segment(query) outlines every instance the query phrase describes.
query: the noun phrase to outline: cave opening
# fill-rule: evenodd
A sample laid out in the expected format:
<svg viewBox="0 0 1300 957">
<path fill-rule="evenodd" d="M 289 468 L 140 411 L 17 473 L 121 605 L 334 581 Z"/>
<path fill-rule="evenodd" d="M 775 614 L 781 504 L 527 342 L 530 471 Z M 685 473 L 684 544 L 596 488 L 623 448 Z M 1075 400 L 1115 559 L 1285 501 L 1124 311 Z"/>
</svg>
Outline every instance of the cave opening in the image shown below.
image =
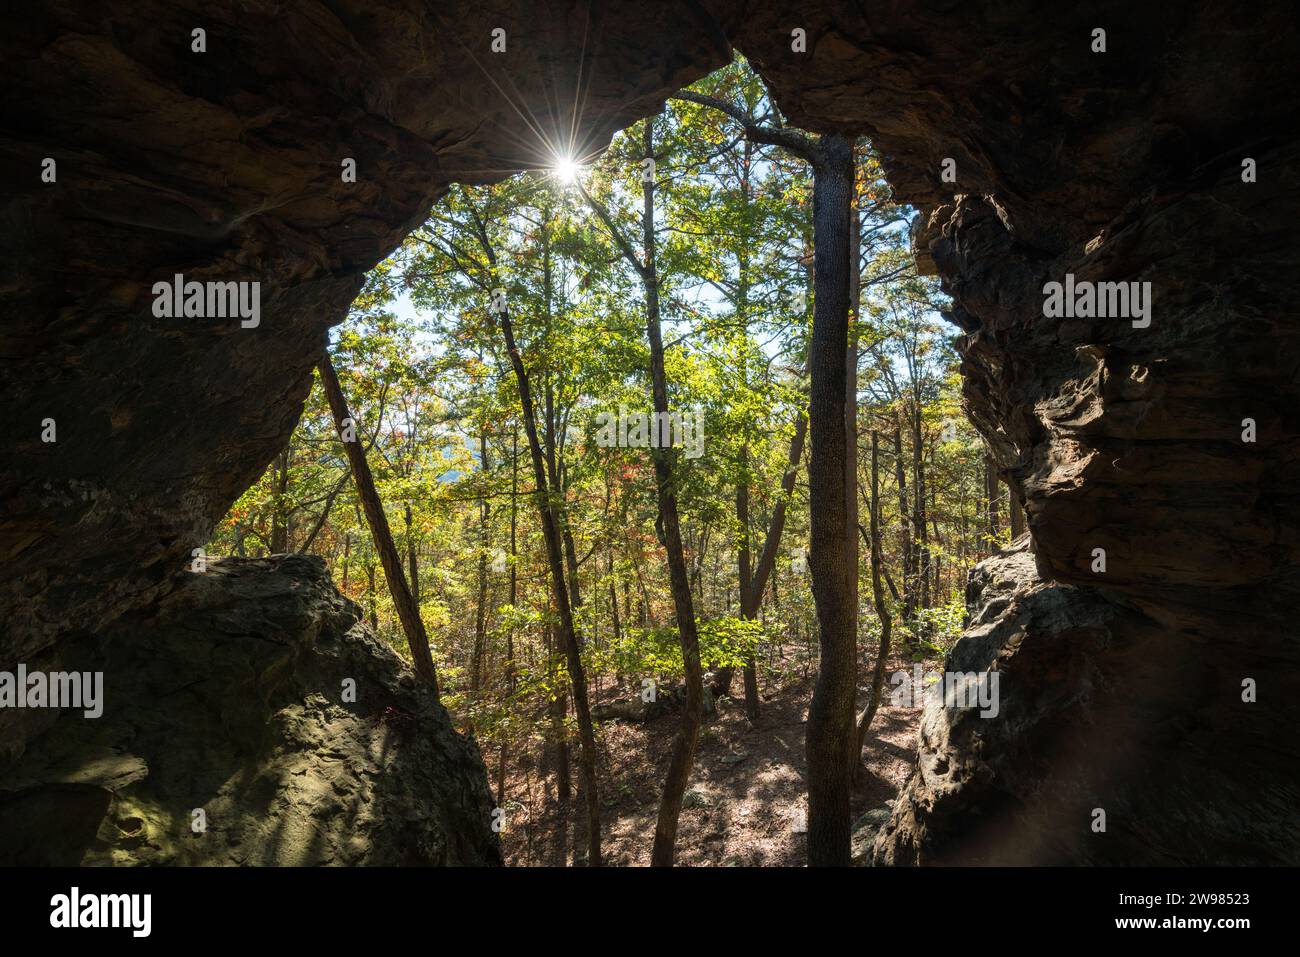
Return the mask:
<svg viewBox="0 0 1300 957">
<path fill-rule="evenodd" d="M 431 16 L 415 1 L 394 4 L 392 30 L 347 3 L 238 17 L 217 12 L 198 60 L 183 12 L 159 13 L 155 31 L 127 30 L 138 14 L 114 11 L 91 23 L 57 4 L 12 32 L 3 69 L 12 191 L 6 195 L 4 402 L 26 421 L 0 471 L 5 502 L 2 666 L 106 673 L 106 723 L 94 737 L 46 714 L 6 708 L 2 798 L 26 822 L 0 844 L 27 860 L 31 833 L 85 834 L 96 862 L 208 861 L 193 812 L 255 808 L 222 850 L 235 863 L 499 860 L 494 780 L 443 711 L 422 700 L 399 658 L 365 624 L 384 622 L 376 563 L 344 564 L 348 584 L 376 600 L 357 609 L 334 589 L 324 563 L 298 555 L 192 567 L 229 508 L 268 481 L 263 470 L 290 449 L 329 328 L 374 291 L 365 278 L 460 180 L 492 191 L 530 130 L 512 97 L 543 113 L 558 101 L 554 64 L 582 65 L 592 142 L 601 142 L 745 50 L 794 130 L 870 141 L 895 199 L 917 211 L 907 226 L 920 275 L 942 277 L 960 338 L 961 403 L 989 450 L 979 491 L 972 461 L 957 520 L 1033 532 L 974 567 L 954 615 L 966 621 L 944 669 L 1001 676 L 1002 708 L 990 721 L 949 709 L 922 724 L 917 755 L 873 839 L 875 863 L 1294 863 L 1298 783 L 1278 732 L 1295 718 L 1295 643 L 1285 619 L 1300 587 L 1295 568 L 1296 293 L 1286 266 L 1294 259 L 1295 105 L 1285 84 L 1300 41 L 1282 4 L 1240 14 L 1190 2 L 1179 18 L 1118 4 L 1064 13 L 1042 32 L 1028 3 L 988 10 L 902 4 L 867 15 L 831 3 L 797 11 L 721 1 L 603 12 L 590 44 L 590 10 L 564 2 L 527 25 L 502 3 L 502 49 L 471 23 L 433 54 L 418 41 Z M 179 325 L 153 307 L 155 285 L 179 277 L 209 285 L 258 281 L 258 322 Z M 330 795 L 315 726 L 359 763 L 399 760 L 403 773 Z M 673 615 L 626 556 L 610 607 L 655 632 Z M 392 837 L 380 812 L 407 774 L 436 811 L 414 839 Z M 207 769 L 184 758 L 187 726 L 227 730 Z M 632 247 L 629 276 L 604 276 L 606 299 L 632 298 L 651 257 Z M 556 179 L 581 188 L 602 160 L 583 149 Z M 266 552 L 290 553 L 288 536 L 331 535 L 323 529 L 266 528 Z M 512 95 L 479 80 L 479 62 L 497 54 Z M 742 588 L 698 599 L 735 613 L 755 598 Z M 499 557 L 467 534 L 474 580 Z M 870 582 L 870 533 L 854 525 L 862 584 Z M 538 664 L 565 644 L 535 621 Z M 343 708 L 344 678 L 383 692 Z M 573 557 L 589 599 L 611 583 Z M 1108 315 L 1073 300 L 1065 287 L 1098 292 Z M 796 600 L 776 576 L 760 608 Z M 440 571 L 416 561 L 410 578 L 438 588 Z M 601 345 L 634 354 L 631 337 L 604 330 Z M 728 548 L 754 562 L 754 538 L 732 534 Z M 942 553 L 940 577 L 981 555 Z M 348 501 L 336 475 L 316 503 Z M 344 372 L 352 402 L 378 400 Z M 874 457 L 888 461 L 893 435 L 880 429 Z M 669 363 L 684 354 L 668 316 Z M 578 549 L 557 526 L 560 563 Z M 303 442 L 336 438 L 326 421 Z M 1043 300 L 1061 285 L 1061 316 Z M 683 804 L 717 800 L 686 789 Z"/>
</svg>

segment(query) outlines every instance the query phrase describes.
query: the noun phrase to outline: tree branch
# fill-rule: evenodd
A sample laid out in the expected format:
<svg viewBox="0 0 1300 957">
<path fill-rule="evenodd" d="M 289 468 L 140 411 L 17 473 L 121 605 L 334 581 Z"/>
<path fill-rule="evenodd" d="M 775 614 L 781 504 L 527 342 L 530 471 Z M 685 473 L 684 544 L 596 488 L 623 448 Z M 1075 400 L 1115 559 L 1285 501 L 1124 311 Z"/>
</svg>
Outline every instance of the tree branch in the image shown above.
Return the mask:
<svg viewBox="0 0 1300 957">
<path fill-rule="evenodd" d="M 634 250 L 613 221 L 605 207 L 590 196 L 581 182 L 575 179 L 575 184 L 583 198 L 604 224 L 623 255 L 643 279 L 647 276 L 647 270 Z"/>
<path fill-rule="evenodd" d="M 816 162 L 818 152 L 816 140 L 796 131 L 783 128 L 763 126 L 742 109 L 726 101 L 683 89 L 669 98 L 695 103 L 723 112 L 741 125 L 747 138 L 752 142 L 780 147 L 811 163 Z"/>
</svg>

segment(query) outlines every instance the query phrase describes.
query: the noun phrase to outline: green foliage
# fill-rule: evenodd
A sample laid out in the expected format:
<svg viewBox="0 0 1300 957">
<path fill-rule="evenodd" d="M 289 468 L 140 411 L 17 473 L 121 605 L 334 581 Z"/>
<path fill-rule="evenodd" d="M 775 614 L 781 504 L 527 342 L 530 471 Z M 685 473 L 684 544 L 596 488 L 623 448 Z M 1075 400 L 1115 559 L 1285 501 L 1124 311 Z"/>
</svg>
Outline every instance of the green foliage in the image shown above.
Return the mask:
<svg viewBox="0 0 1300 957">
<path fill-rule="evenodd" d="M 633 677 L 655 677 L 667 680 L 680 680 L 685 672 L 676 627 L 671 627 L 627 628 L 619 640 L 611 640 L 598 650 L 588 650 L 585 659 L 594 672 L 618 674 Z M 729 616 L 699 622 L 699 633 L 701 660 L 704 669 L 741 668 L 749 656 L 755 653 L 764 636 L 760 622 Z"/>
<path fill-rule="evenodd" d="M 680 680 L 682 667 L 664 552 L 656 529 L 657 491 L 649 449 L 599 447 L 594 426 L 599 412 L 651 409 L 644 289 L 609 230 L 573 188 L 542 170 L 490 185 L 453 187 L 393 254 L 373 270 L 329 347 L 403 560 L 416 569 L 418 597 L 449 709 L 485 743 L 522 743 L 550 725 L 547 705 L 568 693 L 517 385 L 490 296 L 504 289 L 520 356 L 530 378 L 555 511 L 582 596 L 574 614 L 592 687 L 641 676 Z M 727 114 L 698 104 L 672 99 L 655 122 L 657 261 L 670 406 L 698 410 L 705 423 L 704 456 L 675 459 L 674 489 L 679 505 L 705 668 L 738 667 L 754 654 L 764 681 L 804 680 L 816 672 L 816 616 L 808 579 L 791 556 L 808 545 L 807 446 L 796 464 L 794 490 L 781 491 L 797 420 L 807 409 L 806 341 L 812 314 L 812 176 L 804 160 L 745 139 Z M 1007 536 L 987 529 L 983 442 L 964 417 L 953 330 L 940 319 L 946 301 L 934 280 L 917 275 L 908 246 L 910 210 L 895 203 L 869 143 L 858 149 L 861 303 L 857 317 L 860 520 L 868 525 L 871 433 L 878 433 L 881 548 L 895 620 L 895 648 L 941 655 L 961 633 L 961 588 L 971 565 Z M 305 550 L 325 558 L 339 587 L 400 654 L 409 655 L 327 405 L 317 384 L 287 448 L 232 508 L 208 546 L 213 555 Z M 641 251 L 641 123 L 621 133 L 581 174 L 584 186 L 635 250 Z M 740 58 L 692 88 L 736 105 L 764 124 L 783 120 L 757 77 Z M 757 623 L 738 618 L 741 553 L 757 564 L 779 503 L 786 519 Z M 861 540 L 859 580 L 865 609 L 871 607 L 868 549 Z M 863 650 L 878 638 L 878 621 L 863 614 Z M 918 477 L 926 490 L 919 542 L 915 516 Z"/>
<path fill-rule="evenodd" d="M 917 635 L 919 643 L 927 652 L 926 657 L 944 657 L 961 635 L 966 619 L 966 610 L 962 592 L 955 589 L 944 603 L 920 610 L 912 627 L 913 634 Z"/>
</svg>

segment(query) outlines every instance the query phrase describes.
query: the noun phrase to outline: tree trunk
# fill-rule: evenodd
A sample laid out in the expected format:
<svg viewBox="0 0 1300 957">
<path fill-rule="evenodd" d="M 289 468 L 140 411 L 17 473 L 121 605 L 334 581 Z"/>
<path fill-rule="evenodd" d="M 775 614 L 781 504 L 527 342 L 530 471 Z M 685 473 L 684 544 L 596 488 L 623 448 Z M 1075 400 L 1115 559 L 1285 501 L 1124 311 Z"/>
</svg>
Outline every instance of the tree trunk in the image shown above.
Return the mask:
<svg viewBox="0 0 1300 957">
<path fill-rule="evenodd" d="M 489 544 L 489 529 L 490 505 L 485 486 L 480 505 L 479 554 L 477 563 L 478 581 L 475 628 L 475 637 L 471 668 L 471 691 L 477 693 L 480 689 L 483 678 L 487 617 L 487 551 Z M 489 471 L 489 467 L 486 426 L 480 430 L 480 469 L 485 478 Z"/>
<path fill-rule="evenodd" d="M 697 628 L 683 546 L 673 476 L 673 450 L 665 445 L 671 437 L 663 344 L 661 336 L 655 238 L 654 179 L 648 175 L 643 183 L 642 235 L 645 260 L 641 273 L 646 296 L 647 332 L 649 343 L 656 428 L 662 428 L 652 453 L 658 493 L 658 523 L 669 566 L 670 582 L 685 673 L 686 700 L 678 733 L 675 739 L 658 814 L 652 856 L 652 866 L 671 866 L 674 860 L 676 835 L 683 796 L 688 782 L 703 715 L 703 685 Z M 654 118 L 647 118 L 643 125 L 644 157 L 654 157 Z"/>
<path fill-rule="evenodd" d="M 1025 518 L 1023 509 L 1010 483 L 1006 483 L 1008 490 L 1011 532 L 1013 540 L 1019 537 L 1025 531 Z"/>
<path fill-rule="evenodd" d="M 616 644 L 621 644 L 622 638 L 622 630 L 618 599 L 615 583 L 613 553 L 611 549 L 607 557 L 607 572 L 609 576 L 609 594 L 614 640 Z"/>
<path fill-rule="evenodd" d="M 857 718 L 855 740 L 851 761 L 851 771 L 855 777 L 860 773 L 862 748 L 869 728 L 880 703 L 892 634 L 892 619 L 887 606 L 881 579 L 882 566 L 878 468 L 879 435 L 874 429 L 871 438 L 871 472 L 870 533 L 869 540 L 873 601 L 881 627 L 881 636 L 867 704 Z"/>
<path fill-rule="evenodd" d="M 914 388 L 912 402 L 913 503 L 914 509 L 912 527 L 916 551 L 915 570 L 917 585 L 919 609 L 924 610 L 930 606 L 930 560 L 926 511 L 926 479 L 924 463 L 924 446 L 922 426 L 921 399 L 918 388 Z"/>
<path fill-rule="evenodd" d="M 808 863 L 813 866 L 847 866 L 850 862 L 850 794 L 849 759 L 853 742 L 856 690 L 856 528 L 850 524 L 848 474 L 850 451 L 846 446 L 848 394 L 851 211 L 854 179 L 852 143 L 840 134 L 823 135 L 814 169 L 815 301 L 811 345 L 810 450 L 810 562 L 813 595 L 819 623 L 820 665 L 808 715 L 806 738 L 808 774 Z"/>
<path fill-rule="evenodd" d="M 565 684 L 560 676 L 564 665 L 555 649 L 554 628 L 548 624 L 546 634 L 546 651 L 552 686 L 555 690 L 549 707 L 552 729 L 556 782 L 557 813 L 560 821 L 558 846 L 559 858 L 562 864 L 567 860 L 567 833 L 572 795 L 570 772 L 570 758 L 565 721 L 567 710 Z"/>
<path fill-rule="evenodd" d="M 341 590 L 345 596 L 348 596 L 349 590 L 349 582 L 351 539 L 350 532 L 346 532 L 344 538 L 344 543 L 342 563 L 342 586 Z"/>
<path fill-rule="evenodd" d="M 289 469 L 290 453 L 287 446 L 276 458 L 276 478 L 273 502 L 272 526 L 269 546 L 271 554 L 283 554 L 288 552 L 288 520 L 285 500 L 289 483 Z"/>
<path fill-rule="evenodd" d="M 736 486 L 735 503 L 735 514 L 739 529 L 738 560 L 738 590 L 742 617 L 751 617 L 747 612 L 748 599 L 753 586 L 753 578 L 751 564 L 748 465 L 748 447 L 742 447 L 739 473 L 741 477 Z M 758 719 L 759 702 L 753 658 L 751 653 L 746 659 L 744 670 L 745 707 L 747 719 L 752 723 Z M 730 667 L 728 670 L 726 685 L 730 683 Z"/>
<path fill-rule="evenodd" d="M 990 549 L 996 549 L 996 542 L 999 531 L 999 515 L 998 500 L 999 496 L 997 470 L 992 456 L 986 450 L 985 457 L 985 483 L 987 531 L 990 538 Z"/>
<path fill-rule="evenodd" d="M 581 743 L 580 765 L 588 816 L 588 864 L 599 867 L 601 861 L 598 787 L 595 768 L 595 744 L 586 679 L 565 574 L 565 564 L 554 499 L 548 483 L 546 464 L 538 432 L 529 378 L 515 341 L 508 310 L 503 309 L 499 315 L 499 321 L 516 378 L 534 474 L 535 496 L 549 565 L 554 605 L 559 616 L 560 635 L 566 655 Z"/>
<path fill-rule="evenodd" d="M 902 562 L 902 618 L 904 622 L 911 622 L 915 613 L 915 572 L 914 563 L 915 555 L 908 503 L 907 488 L 901 428 L 896 424 L 893 432 L 895 479 L 898 492 Z"/>
<path fill-rule="evenodd" d="M 363 450 L 358 441 L 343 441 L 355 483 L 401 624 L 405 632 L 417 675 L 430 686 L 436 700 L 438 696 L 437 678 L 426 632 L 402 569 L 402 563 L 396 547 Z M 337 428 L 342 434 L 345 420 L 351 418 L 329 355 L 325 351 L 318 363 L 321 378 Z"/>
<path fill-rule="evenodd" d="M 417 547 L 413 523 L 413 514 L 411 506 L 406 504 L 404 518 L 407 537 L 408 568 L 411 596 L 417 607 L 420 600 L 420 589 L 418 567 Z"/>
<path fill-rule="evenodd" d="M 374 562 L 369 562 L 366 567 L 368 585 L 367 592 L 369 618 L 372 629 L 378 633 L 377 602 L 377 595 L 375 569 Z"/>
<path fill-rule="evenodd" d="M 516 425 L 512 430 L 512 450 L 511 463 L 512 471 L 510 525 L 510 567 L 509 602 L 512 611 L 511 624 L 506 634 L 507 643 L 505 667 L 507 696 L 512 701 L 516 688 L 516 674 L 514 656 L 514 620 L 513 611 L 517 601 L 517 569 L 516 565 L 517 549 L 518 450 L 518 433 Z M 507 741 L 503 735 L 499 761 L 497 803 L 499 808 L 505 804 L 505 782 L 507 762 Z"/>
<path fill-rule="evenodd" d="M 762 601 L 762 595 L 770 582 L 774 604 L 779 605 L 775 568 L 788 509 L 787 504 L 793 492 L 807 434 L 807 416 L 801 412 L 796 420 L 795 431 L 790 443 L 786 470 L 782 477 L 781 494 L 774 506 L 757 564 L 747 586 L 741 586 L 741 615 L 751 620 L 757 617 Z M 753 687 L 754 709 L 750 720 L 757 716 L 758 694 L 754 659 L 752 654 L 744 667 L 747 715 Z M 732 678 L 730 669 L 720 669 L 713 687 L 715 695 L 728 694 Z"/>
</svg>

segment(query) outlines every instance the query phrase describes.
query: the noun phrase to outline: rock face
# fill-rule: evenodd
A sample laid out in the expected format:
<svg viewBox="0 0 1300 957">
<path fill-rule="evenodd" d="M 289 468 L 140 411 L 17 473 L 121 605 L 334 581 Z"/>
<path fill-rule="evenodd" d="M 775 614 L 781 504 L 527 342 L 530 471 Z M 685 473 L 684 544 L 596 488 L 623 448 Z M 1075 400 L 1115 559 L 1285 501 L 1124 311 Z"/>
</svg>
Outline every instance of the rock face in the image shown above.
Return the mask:
<svg viewBox="0 0 1300 957">
<path fill-rule="evenodd" d="M 920 210 L 913 234 L 923 267 L 942 274 L 962 337 L 967 405 L 1028 513 L 1037 584 L 1002 624 L 996 659 L 1017 689 L 997 720 L 1050 736 L 1059 688 L 1039 649 L 1069 649 L 1072 675 L 1106 676 L 1127 698 L 1074 688 L 1073 723 L 1094 722 L 1119 743 L 1122 758 L 1078 745 L 1081 772 L 1022 747 L 1016 731 L 945 732 L 932 720 L 910 795 L 877 846 L 880 859 L 995 859 L 998 827 L 986 822 L 978 839 L 951 822 L 973 821 L 988 796 L 1056 795 L 1025 856 L 1059 860 L 1300 860 L 1294 822 L 1300 774 L 1300 649 L 1290 620 L 1300 594 L 1299 243 L 1300 105 L 1292 88 L 1300 31 L 1290 3 L 1099 3 L 1049 10 L 1028 0 L 997 3 L 710 0 L 653 5 L 491 1 L 453 10 L 415 0 L 385 2 L 93 3 L 64 0 L 25 12 L 0 33 L 0 79 L 5 85 L 0 283 L 7 311 L 0 347 L 0 398 L 15 424 L 0 469 L 0 667 L 97 639 L 122 614 L 151 607 L 174 586 L 184 559 L 283 444 L 299 412 L 326 328 L 340 320 L 364 273 L 416 223 L 450 180 L 485 181 L 551 159 L 536 130 L 569 130 L 567 107 L 582 86 L 581 153 L 727 58 L 732 42 L 768 77 L 779 105 L 800 126 L 870 135 L 900 197 Z M 158 319 L 150 311 L 153 281 L 185 278 L 261 281 L 261 323 Z M 1044 318 L 1043 285 L 1069 274 L 1083 281 L 1151 282 L 1151 320 Z M 1104 787 L 1117 856 L 1067 835 L 1086 790 Z M 1059 600 L 1093 621 L 1080 633 L 1040 607 Z M 1253 823 L 1232 843 L 1223 800 L 1246 807 Z M 987 636 L 973 634 L 954 655 L 994 661 Z M 941 779 L 930 760 L 940 753 L 975 776 Z M 489 53 L 495 26 L 507 30 L 507 53 Z M 358 183 L 341 183 L 340 163 L 357 159 Z M 39 179 L 44 157 L 57 160 L 57 184 Z M 193 28 L 207 29 L 207 53 L 191 52 Z M 57 421 L 57 443 L 40 442 L 43 419 Z M 1244 679 L 1258 682 L 1258 702 L 1241 702 Z M 806 31 L 807 53 L 791 50 L 792 28 Z M 1071 597 L 1046 598 L 1046 584 L 1074 587 Z M 1242 442 L 1243 419 L 1255 422 L 1255 442 Z M 1106 572 L 1092 571 L 1097 548 L 1106 550 Z"/>
<path fill-rule="evenodd" d="M 321 560 L 303 555 L 263 560 L 223 559 L 188 577 L 152 611 L 118 621 L 95 642 L 63 643 L 62 668 L 104 672 L 104 714 L 92 720 L 65 710 L 51 728 L 0 768 L 0 862 L 23 864 L 341 865 L 500 864 L 500 847 L 491 827 L 491 801 L 478 748 L 453 729 L 446 712 L 416 685 L 411 669 L 371 633 L 357 606 L 336 593 Z M 343 700 L 346 679 L 355 682 L 355 703 Z M 196 810 L 201 810 L 207 830 L 195 833 Z"/>
<path fill-rule="evenodd" d="M 1260 776 L 1255 765 L 1273 729 L 1271 712 L 1241 702 L 1230 668 L 1217 668 L 1188 654 L 1185 641 L 1140 613 L 1105 599 L 1097 590 L 1042 581 L 1024 540 L 982 564 L 973 573 L 966 597 L 973 614 L 967 630 L 944 664 L 948 672 L 999 672 L 999 713 L 992 718 L 932 695 L 922 711 L 918 763 L 873 851 L 876 864 L 1150 864 L 1289 863 L 1300 845 L 1300 819 L 1279 812 L 1297 799 L 1290 781 Z M 1188 695 L 1200 696 L 1196 713 L 1181 713 Z M 1096 809 L 1105 811 L 1105 832 L 1093 831 Z"/>
</svg>

